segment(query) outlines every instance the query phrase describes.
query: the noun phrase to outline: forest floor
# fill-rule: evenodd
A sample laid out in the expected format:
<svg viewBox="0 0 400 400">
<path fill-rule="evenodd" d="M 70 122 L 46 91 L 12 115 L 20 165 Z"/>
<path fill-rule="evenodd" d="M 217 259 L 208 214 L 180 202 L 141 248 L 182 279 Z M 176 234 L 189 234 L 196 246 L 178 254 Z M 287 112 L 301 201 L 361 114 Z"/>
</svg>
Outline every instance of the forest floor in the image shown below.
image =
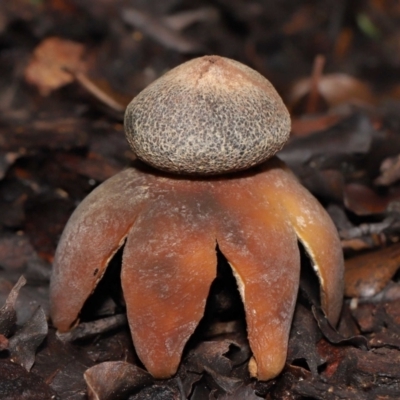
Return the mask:
<svg viewBox="0 0 400 400">
<path fill-rule="evenodd" d="M 191 399 L 249 399 L 400 399 L 400 124 L 400 4 L 392 0 L 345 1 L 199 0 L 17 0 L 0 2 L 0 307 L 0 358 L 0 399 Z M 295 312 L 286 366 L 278 377 L 265 383 L 250 378 L 247 367 L 251 354 L 246 336 L 243 308 L 236 285 L 223 256 L 219 260 L 218 276 L 211 289 L 204 319 L 186 348 L 178 374 L 167 381 L 154 380 L 144 370 L 135 353 L 120 298 L 118 254 L 106 276 L 116 285 L 99 285 L 80 318 L 88 324 L 81 336 L 58 337 L 49 317 L 49 282 L 56 246 L 68 218 L 79 203 L 99 184 L 130 165 L 135 159 L 124 137 L 123 113 L 128 101 L 163 73 L 185 61 L 208 53 L 233 58 L 259 71 L 274 84 L 293 116 L 290 142 L 279 154 L 301 181 L 321 202 L 337 225 L 346 261 L 344 308 L 336 330 L 329 325 L 312 298 L 319 285 L 301 285 Z M 307 272 L 309 262 L 304 258 L 303 269 Z"/>
</svg>

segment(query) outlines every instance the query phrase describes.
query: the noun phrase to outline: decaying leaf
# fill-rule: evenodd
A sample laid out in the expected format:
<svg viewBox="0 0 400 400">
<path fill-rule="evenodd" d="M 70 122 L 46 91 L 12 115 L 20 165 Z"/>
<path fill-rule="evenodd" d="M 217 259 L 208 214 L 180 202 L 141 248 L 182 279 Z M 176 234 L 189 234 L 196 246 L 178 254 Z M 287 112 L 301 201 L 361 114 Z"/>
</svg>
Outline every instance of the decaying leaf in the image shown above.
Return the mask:
<svg viewBox="0 0 400 400">
<path fill-rule="evenodd" d="M 47 400 L 56 399 L 57 394 L 37 375 L 29 372 L 21 366 L 18 365 L 8 360 L 0 359 L 0 399 L 11 400 Z"/>
<path fill-rule="evenodd" d="M 70 344 L 62 342 L 56 338 L 55 331 L 51 329 L 46 339 L 46 346 L 40 349 L 36 356 L 35 362 L 31 371 L 41 376 L 58 395 L 62 399 L 86 400 L 87 396 L 87 387 L 84 378 L 84 372 L 95 363 L 90 359 L 87 351 L 82 350 L 82 348 L 71 346 Z"/>
<path fill-rule="evenodd" d="M 15 328 L 15 326 L 17 319 L 17 315 L 15 309 L 15 305 L 20 289 L 26 284 L 26 280 L 22 275 L 17 283 L 12 289 L 4 305 L 0 310 L 0 333 L 6 337 L 7 337 L 12 333 Z"/>
<path fill-rule="evenodd" d="M 296 136 L 303 137 L 316 132 L 320 131 L 324 131 L 330 128 L 340 122 L 343 117 L 336 115 L 331 114 L 321 115 L 314 117 L 308 117 L 304 118 L 298 117 L 299 118 L 293 117 L 292 120 L 292 126 L 291 135 Z"/>
<path fill-rule="evenodd" d="M 354 103 L 370 105 L 375 103 L 375 99 L 367 83 L 363 82 L 360 80 L 349 75 L 336 73 L 323 75 L 318 83 L 318 88 L 321 94 L 331 107 L 334 107 L 344 103 Z M 311 82 L 310 78 L 305 78 L 295 83 L 292 88 L 289 97 L 289 104 L 294 104 L 307 94 L 311 88 Z"/>
<path fill-rule="evenodd" d="M 182 398 L 181 394 L 178 388 L 167 385 L 160 382 L 148 387 L 146 387 L 140 392 L 129 397 L 129 400 L 145 400 L 149 399 L 154 400 L 181 400 Z"/>
<path fill-rule="evenodd" d="M 345 337 L 341 334 L 334 328 L 333 328 L 329 322 L 323 314 L 318 308 L 313 306 L 312 311 L 320 329 L 324 336 L 330 343 L 334 344 L 347 345 L 351 345 L 359 348 L 364 350 L 368 350 L 368 341 L 364 336 L 360 335 L 353 336 L 349 337 Z"/>
<path fill-rule="evenodd" d="M 383 289 L 394 275 L 400 266 L 400 244 L 396 244 L 389 247 L 377 250 L 351 258 L 345 261 L 345 295 L 349 297 L 370 297 L 375 295 Z"/>
<path fill-rule="evenodd" d="M 228 394 L 228 393 L 218 397 L 218 399 L 223 400 L 259 400 L 262 398 L 258 396 L 257 396 L 254 389 L 250 386 L 240 386 L 234 393 Z"/>
<path fill-rule="evenodd" d="M 327 359 L 330 366 L 326 371 L 329 371 L 331 377 L 335 379 L 336 385 L 349 387 L 349 394 L 353 391 L 353 396 L 349 397 L 327 397 L 323 396 L 322 398 L 350 398 L 359 399 L 366 394 L 372 399 L 385 398 L 385 394 L 394 399 L 399 388 L 400 374 L 399 351 L 393 352 L 387 348 L 377 349 L 374 351 L 364 351 L 350 346 L 334 347 L 324 342 L 320 342 L 318 349 Z M 391 382 L 393 385 L 393 389 L 388 390 L 386 382 Z M 357 390 L 360 384 L 362 388 L 362 392 Z M 331 390 L 335 393 L 335 387 Z M 359 397 L 353 397 L 354 394 Z M 378 375 L 375 371 L 379 371 Z"/>
<path fill-rule="evenodd" d="M 85 48 L 82 44 L 56 37 L 50 37 L 41 42 L 35 49 L 31 59 L 25 71 L 25 78 L 28 83 L 35 85 L 43 96 L 47 96 L 53 91 L 73 81 L 75 77 L 65 70 L 84 71 L 88 68 L 83 60 Z"/>
<path fill-rule="evenodd" d="M 342 215 L 329 213 L 339 229 L 345 253 L 352 257 L 347 263 L 346 292 L 353 298 L 346 301 L 336 333 L 319 314 L 319 327 L 308 309 L 295 315 L 286 366 L 278 377 L 268 382 L 250 380 L 245 367 L 251 351 L 235 336 L 239 331 L 245 341 L 244 316 L 234 307 L 228 312 L 205 315 L 212 327 L 201 327 L 185 351 L 181 366 L 176 375 L 167 381 L 157 381 L 130 395 L 130 400 L 255 400 L 259 398 L 274 400 L 322 399 L 327 400 L 398 399 L 400 391 L 399 359 L 400 341 L 400 287 L 396 256 L 388 255 L 397 245 L 400 235 L 400 161 L 400 87 L 399 73 L 400 3 L 394 0 L 283 2 L 217 0 L 210 8 L 180 0 L 99 1 L 41 0 L 0 1 L 0 148 L 0 399 L 36 400 L 49 399 L 87 400 L 88 390 L 83 375 L 93 364 L 119 360 L 137 362 L 130 334 L 125 326 L 115 326 L 111 332 L 93 329 L 93 325 L 83 325 L 71 333 L 76 338 L 81 327 L 92 328 L 72 344 L 59 341 L 53 328 L 39 347 L 31 371 L 10 361 L 9 342 L 42 302 L 46 309 L 48 294 L 47 274 L 36 274 L 38 265 L 49 274 L 48 264 L 35 262 L 39 258 L 51 263 L 55 244 L 72 209 L 93 187 L 135 159 L 125 143 L 121 121 L 125 103 L 104 89 L 97 77 L 105 77 L 109 86 L 133 95 L 159 74 L 191 56 L 183 53 L 200 51 L 202 42 L 213 53 L 229 56 L 253 66 L 273 80 L 297 113 L 292 118 L 292 143 L 282 152 L 302 182 L 328 207 L 334 204 Z M 308 75 L 313 54 L 325 54 L 327 72 L 344 71 L 346 75 L 322 75 L 304 80 L 305 86 L 287 87 L 299 77 Z M 122 395 L 123 384 L 131 382 L 132 377 L 121 374 L 114 380 L 96 377 L 99 398 L 116 388 L 116 398 Z M 121 17 L 122 7 L 139 7 L 146 13 L 134 24 Z M 15 288 L 2 309 L 13 284 L 22 273 L 29 282 L 20 292 Z M 82 42 L 95 56 L 88 74 Z M 125 310 L 116 301 L 110 314 L 118 320 Z M 88 92 L 107 105 L 108 109 L 93 107 Z M 354 340 L 344 341 L 361 333 L 370 349 Z M 218 343 L 211 350 L 199 345 L 204 339 Z M 309 107 L 310 92 L 318 95 L 317 107 Z M 86 309 L 82 314 L 83 322 L 97 317 Z M 75 79 L 77 84 L 55 91 Z M 376 27 L 380 38 L 372 38 Z M 109 114 L 110 105 L 118 112 Z M 193 23 L 188 32 L 182 31 Z"/>
<path fill-rule="evenodd" d="M 17 331 L 15 335 L 9 340 L 9 349 L 12 361 L 21 365 L 29 371 L 32 367 L 35 361 L 35 355 L 38 347 L 47 335 L 48 331 L 47 319 L 43 310 L 40 306 L 37 310 L 21 329 Z"/>
<path fill-rule="evenodd" d="M 138 391 L 154 381 L 150 374 L 135 365 L 121 361 L 119 362 L 105 362 L 92 367 L 85 372 L 84 377 L 88 387 L 89 399 L 94 400 L 124 400 L 130 395 Z"/>
<path fill-rule="evenodd" d="M 340 121 L 335 125 L 330 127 L 329 129 L 311 134 L 305 137 L 296 137 L 285 146 L 279 153 L 279 157 L 289 164 L 292 168 L 301 166 L 313 159 L 322 156 L 326 159 L 330 156 L 339 154 L 343 155 L 366 154 L 370 150 L 375 130 L 369 117 L 363 113 L 355 113 L 348 117 Z"/>
<path fill-rule="evenodd" d="M 289 341 L 288 354 L 287 363 L 291 364 L 295 361 L 299 362 L 305 360 L 310 370 L 314 376 L 318 376 L 318 367 L 326 361 L 316 352 L 316 344 L 321 337 L 321 333 L 318 328 L 318 326 L 311 312 L 305 308 L 302 304 L 297 304 L 294 316 L 292 328 Z"/>
<path fill-rule="evenodd" d="M 344 189 L 344 201 L 347 208 L 360 216 L 367 215 L 384 213 L 391 202 L 396 201 L 400 198 L 400 192 L 398 189 L 393 191 L 390 193 L 383 195 L 378 194 L 374 190 L 367 186 L 359 183 L 348 183 Z"/>
</svg>

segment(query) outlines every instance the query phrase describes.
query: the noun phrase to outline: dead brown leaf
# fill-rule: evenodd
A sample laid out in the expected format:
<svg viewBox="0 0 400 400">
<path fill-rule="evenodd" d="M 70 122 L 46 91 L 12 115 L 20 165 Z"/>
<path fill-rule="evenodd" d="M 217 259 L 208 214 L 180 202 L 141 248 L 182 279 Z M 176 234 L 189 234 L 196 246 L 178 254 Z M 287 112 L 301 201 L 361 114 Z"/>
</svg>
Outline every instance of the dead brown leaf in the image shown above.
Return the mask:
<svg viewBox="0 0 400 400">
<path fill-rule="evenodd" d="M 19 364 L 29 371 L 32 367 L 35 361 L 35 356 L 37 349 L 47 335 L 48 331 L 48 328 L 46 316 L 42 308 L 38 307 L 36 311 L 23 327 L 19 329 L 16 333 L 9 341 L 9 349 L 12 361 Z"/>
<path fill-rule="evenodd" d="M 153 379 L 149 373 L 134 365 L 123 361 L 117 361 L 113 362 L 105 362 L 96 365 L 90 368 L 83 374 L 88 387 L 89 400 L 124 400 L 131 394 L 137 392 L 144 387 L 152 383 Z"/>
<path fill-rule="evenodd" d="M 321 116 L 303 118 L 305 117 L 292 117 L 292 127 L 291 134 L 294 136 L 306 136 L 313 133 L 320 131 L 324 131 L 339 123 L 342 117 L 338 115 L 332 114 L 326 114 Z"/>
<path fill-rule="evenodd" d="M 0 360 L 0 398 L 10 400 L 50 400 L 56 398 L 56 393 L 38 376 L 25 370 L 24 368 L 7 360 Z"/>
<path fill-rule="evenodd" d="M 326 100 L 330 107 L 336 107 L 342 104 L 354 103 L 352 104 L 375 105 L 375 98 L 369 86 L 364 82 L 356 78 L 349 75 L 338 73 L 328 74 L 322 76 L 318 83 L 318 89 L 322 97 Z M 312 82 L 311 78 L 303 78 L 295 83 L 292 87 L 288 96 L 289 104 L 291 108 L 311 91 L 312 86 Z"/>
<path fill-rule="evenodd" d="M 288 349 L 287 363 L 291 364 L 295 361 L 305 361 L 307 364 L 312 374 L 316 376 L 318 375 L 318 367 L 324 363 L 324 359 L 316 352 L 316 344 L 321 337 L 321 333 L 318 328 L 317 324 L 311 312 L 306 307 L 301 304 L 297 304 L 291 330 Z"/>
<path fill-rule="evenodd" d="M 22 275 L 18 281 L 12 289 L 7 298 L 6 302 L 0 310 L 0 333 L 5 336 L 9 336 L 14 330 L 17 319 L 15 308 L 15 304 L 20 290 L 26 283 L 26 280 Z"/>
<path fill-rule="evenodd" d="M 25 80 L 29 83 L 37 87 L 42 96 L 46 96 L 55 90 L 72 82 L 75 78 L 67 70 L 86 72 L 87 66 L 83 59 L 85 48 L 82 44 L 57 37 L 50 37 L 42 41 L 34 50 L 29 63 L 25 70 Z"/>
<path fill-rule="evenodd" d="M 363 184 L 357 183 L 350 183 L 345 186 L 345 192 L 344 201 L 347 208 L 356 214 L 361 216 L 363 215 L 380 214 L 385 212 L 390 202 L 400 199 L 400 189 L 394 190 L 390 193 L 383 195 L 379 194 L 369 187 Z"/>
<path fill-rule="evenodd" d="M 382 290 L 392 278 L 400 266 L 400 244 L 396 244 L 389 247 L 377 250 L 351 258 L 345 261 L 345 295 L 349 297 L 368 297 L 373 296 Z"/>
</svg>

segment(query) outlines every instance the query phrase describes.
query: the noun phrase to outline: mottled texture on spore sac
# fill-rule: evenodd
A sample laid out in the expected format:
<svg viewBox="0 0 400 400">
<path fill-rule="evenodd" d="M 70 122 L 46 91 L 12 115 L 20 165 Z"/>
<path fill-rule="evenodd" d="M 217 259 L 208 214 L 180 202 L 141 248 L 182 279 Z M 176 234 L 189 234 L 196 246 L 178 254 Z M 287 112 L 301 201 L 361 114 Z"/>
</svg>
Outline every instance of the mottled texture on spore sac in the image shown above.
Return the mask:
<svg viewBox="0 0 400 400">
<path fill-rule="evenodd" d="M 290 116 L 281 99 L 271 84 L 257 72 L 235 61 L 216 56 L 207 56 L 192 60 L 170 71 L 141 92 L 128 106 L 125 118 L 125 124 L 128 140 L 137 156 L 147 163 L 159 169 L 175 173 L 192 174 L 218 174 L 242 170 L 260 163 L 273 156 L 285 143 L 290 132 Z"/>
</svg>

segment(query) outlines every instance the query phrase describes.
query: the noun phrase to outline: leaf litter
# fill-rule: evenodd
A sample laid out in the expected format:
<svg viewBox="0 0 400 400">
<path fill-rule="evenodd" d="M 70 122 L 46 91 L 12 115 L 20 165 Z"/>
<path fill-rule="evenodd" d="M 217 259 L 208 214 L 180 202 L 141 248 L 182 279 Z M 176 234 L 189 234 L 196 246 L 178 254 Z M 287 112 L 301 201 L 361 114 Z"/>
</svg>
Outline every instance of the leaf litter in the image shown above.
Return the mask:
<svg viewBox="0 0 400 400">
<path fill-rule="evenodd" d="M 398 66 L 399 8 L 392 2 L 355 3 L 339 6 L 327 1 L 291 4 L 263 1 L 243 5 L 240 1 L 194 2 L 179 0 L 136 2 L 81 2 L 63 0 L 47 2 L 3 2 L 0 7 L 0 249 L 0 397 L 12 399 L 150 399 L 324 399 L 397 398 L 400 391 L 400 319 L 399 315 L 400 283 L 398 244 L 400 238 L 399 177 L 400 127 Z M 212 53 L 231 57 L 257 68 L 277 86 L 293 113 L 293 136 L 280 155 L 328 210 L 338 228 L 346 258 L 346 298 L 337 330 L 329 325 L 319 309 L 312 284 L 301 288 L 293 322 L 286 367 L 280 376 L 269 382 L 252 381 L 246 368 L 250 358 L 241 303 L 234 280 L 225 273 L 220 259 L 220 275 L 211 290 L 205 317 L 188 346 L 176 377 L 156 383 L 143 369 L 135 353 L 123 315 L 125 310 L 116 279 L 112 291 L 101 285 L 82 314 L 82 325 L 60 340 L 48 319 L 48 282 L 56 243 L 72 210 L 95 186 L 125 167 L 134 159 L 123 137 L 122 111 L 127 101 L 162 73 L 192 56 Z"/>
</svg>

